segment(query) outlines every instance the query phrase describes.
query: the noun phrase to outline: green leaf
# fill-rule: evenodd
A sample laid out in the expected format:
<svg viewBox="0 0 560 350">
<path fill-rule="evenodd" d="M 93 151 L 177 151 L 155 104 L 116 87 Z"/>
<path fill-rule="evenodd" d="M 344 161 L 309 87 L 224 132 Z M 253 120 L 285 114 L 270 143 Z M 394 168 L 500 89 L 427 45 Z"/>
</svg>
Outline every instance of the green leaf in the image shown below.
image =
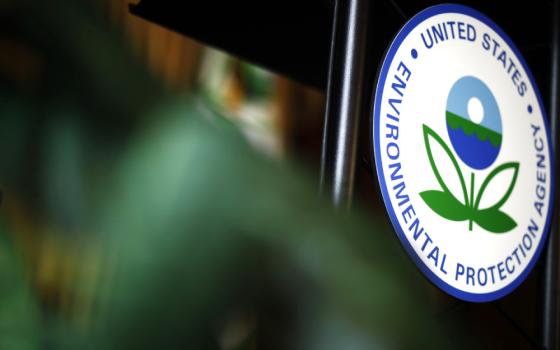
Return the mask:
<svg viewBox="0 0 560 350">
<path fill-rule="evenodd" d="M 430 138 L 436 141 L 444 151 L 445 153 L 450 159 L 452 163 L 460 182 L 464 198 L 464 204 L 468 205 L 469 201 L 467 191 L 466 184 L 458 163 L 450 148 L 446 144 L 442 138 L 433 130 L 425 124 L 423 126 L 424 140 L 427 153 L 432 169 L 437 180 L 444 192 L 451 194 L 450 190 L 446 183 L 445 183 L 435 162 L 430 142 Z"/>
<path fill-rule="evenodd" d="M 475 206 L 474 206 L 476 211 L 480 204 L 483 195 L 487 187 L 494 178 L 500 173 L 509 169 L 513 169 L 513 175 L 507 190 L 502 196 L 498 202 L 497 202 L 488 209 L 499 209 L 507 201 L 513 190 L 518 176 L 519 168 L 519 162 L 509 162 L 501 165 L 495 168 L 486 178 L 481 186 L 476 199 Z"/>
<path fill-rule="evenodd" d="M 509 231 L 516 227 L 517 223 L 507 214 L 501 211 L 495 207 L 491 208 L 477 211 L 475 214 L 474 220 L 479 226 L 488 231 L 494 233 L 504 233 Z"/>
<path fill-rule="evenodd" d="M 446 219 L 454 221 L 463 221 L 469 219 L 470 209 L 461 203 L 451 194 L 449 192 L 433 190 L 429 190 L 420 193 L 420 195 L 427 205 L 435 212 Z"/>
</svg>

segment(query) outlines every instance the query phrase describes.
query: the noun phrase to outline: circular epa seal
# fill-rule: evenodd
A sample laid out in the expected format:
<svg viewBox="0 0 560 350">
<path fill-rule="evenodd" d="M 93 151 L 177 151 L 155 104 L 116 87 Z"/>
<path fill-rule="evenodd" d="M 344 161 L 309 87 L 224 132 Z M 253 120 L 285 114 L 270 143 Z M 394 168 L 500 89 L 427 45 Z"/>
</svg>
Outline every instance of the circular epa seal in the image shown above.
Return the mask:
<svg viewBox="0 0 560 350">
<path fill-rule="evenodd" d="M 441 289 L 460 299 L 477 302 L 491 301 L 508 294 L 525 279 L 537 260 L 545 242 L 550 222 L 554 187 L 553 157 L 549 129 L 541 97 L 527 64 L 509 37 L 488 17 L 468 7 L 447 4 L 428 8 L 410 19 L 399 32 L 389 47 L 378 77 L 372 120 L 372 137 L 377 173 L 383 198 L 391 221 L 402 244 L 424 274 Z"/>
</svg>

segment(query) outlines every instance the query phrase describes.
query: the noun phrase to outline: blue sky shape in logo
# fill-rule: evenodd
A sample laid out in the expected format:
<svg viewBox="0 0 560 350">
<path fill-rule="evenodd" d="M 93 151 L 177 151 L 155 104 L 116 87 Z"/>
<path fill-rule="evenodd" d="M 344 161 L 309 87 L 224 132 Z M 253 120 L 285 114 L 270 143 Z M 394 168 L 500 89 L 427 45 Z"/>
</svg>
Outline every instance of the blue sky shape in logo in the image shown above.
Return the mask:
<svg viewBox="0 0 560 350">
<path fill-rule="evenodd" d="M 466 76 L 457 80 L 452 87 L 448 95 L 446 111 L 446 121 L 449 136 L 454 149 L 463 162 L 472 168 L 480 170 L 489 167 L 496 159 L 501 148 L 502 134 L 502 124 L 500 112 L 495 98 L 486 84 L 476 77 Z M 476 118 L 469 111 L 469 103 L 473 98 L 481 108 L 482 119 Z"/>
</svg>

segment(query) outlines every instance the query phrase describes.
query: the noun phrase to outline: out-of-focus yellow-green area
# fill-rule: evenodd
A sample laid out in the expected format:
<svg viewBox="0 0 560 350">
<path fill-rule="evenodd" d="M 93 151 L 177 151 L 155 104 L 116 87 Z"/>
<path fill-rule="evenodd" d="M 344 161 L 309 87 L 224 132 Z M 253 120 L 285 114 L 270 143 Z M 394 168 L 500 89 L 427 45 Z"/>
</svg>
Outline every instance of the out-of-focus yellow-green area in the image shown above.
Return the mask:
<svg viewBox="0 0 560 350">
<path fill-rule="evenodd" d="M 384 219 L 337 213 L 317 196 L 317 184 L 309 174 L 315 172 L 316 164 L 293 165 L 318 155 L 317 129 L 321 127 L 322 95 L 127 14 L 125 1 L 17 1 L 0 2 L 0 191 L 0 349 L 392 349 L 445 348 L 457 334 L 453 324 L 440 324 L 427 307 L 433 301 L 425 290 L 427 284 L 407 260 Z"/>
</svg>

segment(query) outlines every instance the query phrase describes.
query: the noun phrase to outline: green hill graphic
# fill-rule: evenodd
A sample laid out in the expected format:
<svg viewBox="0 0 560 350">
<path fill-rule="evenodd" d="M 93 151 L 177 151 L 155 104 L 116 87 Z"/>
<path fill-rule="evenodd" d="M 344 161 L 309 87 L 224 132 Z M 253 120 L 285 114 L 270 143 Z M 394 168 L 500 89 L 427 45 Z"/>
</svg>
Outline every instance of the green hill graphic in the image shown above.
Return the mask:
<svg viewBox="0 0 560 350">
<path fill-rule="evenodd" d="M 499 147 L 501 143 L 502 135 L 492 130 L 463 118 L 449 111 L 446 111 L 447 124 L 451 129 L 456 130 L 460 127 L 467 136 L 471 135 L 474 133 L 480 141 L 485 142 L 483 141 L 489 140 L 492 145 L 496 147 Z"/>
</svg>

